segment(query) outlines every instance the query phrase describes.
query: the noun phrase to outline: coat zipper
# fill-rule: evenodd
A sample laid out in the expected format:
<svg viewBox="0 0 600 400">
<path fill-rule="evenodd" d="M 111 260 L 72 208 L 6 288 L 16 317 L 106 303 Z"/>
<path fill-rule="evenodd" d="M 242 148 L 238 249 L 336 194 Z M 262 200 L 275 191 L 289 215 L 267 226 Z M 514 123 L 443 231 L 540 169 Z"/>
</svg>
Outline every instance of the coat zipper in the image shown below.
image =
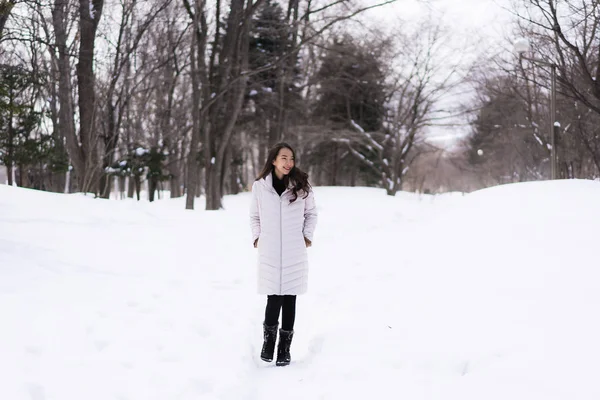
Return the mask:
<svg viewBox="0 0 600 400">
<path fill-rule="evenodd" d="M 283 248 L 282 239 L 283 234 L 282 231 L 282 199 L 280 198 L 280 294 L 283 295 L 283 261 L 282 246 Z M 281 197 L 283 197 L 283 193 L 282 195 Z"/>
<path fill-rule="evenodd" d="M 279 196 L 271 184 L 270 188 L 272 192 L 280 197 L 280 291 L 283 295 L 283 235 L 282 228 L 283 230 L 282 223 L 282 207 L 284 195 L 284 194 L 289 190 L 286 188 L 283 193 Z"/>
</svg>

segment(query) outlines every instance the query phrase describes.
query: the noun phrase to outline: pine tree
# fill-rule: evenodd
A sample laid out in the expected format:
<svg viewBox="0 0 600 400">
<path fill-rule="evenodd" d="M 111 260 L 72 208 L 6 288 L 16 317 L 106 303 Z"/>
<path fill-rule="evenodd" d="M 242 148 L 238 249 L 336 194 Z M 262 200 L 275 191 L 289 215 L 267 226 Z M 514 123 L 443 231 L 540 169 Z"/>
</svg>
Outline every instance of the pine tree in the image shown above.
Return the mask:
<svg viewBox="0 0 600 400">
<path fill-rule="evenodd" d="M 341 39 L 335 41 L 331 48 L 325 54 L 318 75 L 318 79 L 320 83 L 319 98 L 315 105 L 315 114 L 336 123 L 347 123 L 353 120 L 364 129 L 369 132 L 376 131 L 381 128 L 384 118 L 385 111 L 384 107 L 386 94 L 384 83 L 383 63 L 368 46 L 358 44 L 354 38 L 346 36 Z"/>
<path fill-rule="evenodd" d="M 294 57 L 298 59 L 297 54 L 288 54 L 292 50 L 289 35 L 290 28 L 285 19 L 284 12 L 279 4 L 272 0 L 267 0 L 262 5 L 254 18 L 251 32 L 249 54 L 249 66 L 251 70 L 258 70 L 271 67 L 252 76 L 248 82 L 247 103 L 254 111 L 253 119 L 259 132 L 266 134 L 267 138 L 265 145 L 269 146 L 280 140 L 290 132 L 284 132 L 287 125 L 281 112 L 283 106 L 288 116 L 294 119 L 296 115 L 302 113 L 303 103 L 298 86 L 300 79 L 300 72 L 297 61 L 293 65 L 293 71 L 285 71 L 291 63 L 281 61 L 285 57 Z"/>
<path fill-rule="evenodd" d="M 59 145 L 52 136 L 39 132 L 39 127 L 44 113 L 35 109 L 36 98 L 34 94 L 37 84 L 32 73 L 19 67 L 4 65 L 0 67 L 0 163 L 7 167 L 9 185 L 13 183 L 13 169 L 18 178 L 19 186 L 32 186 L 39 189 L 45 189 L 43 176 L 47 172 L 64 172 L 68 167 L 68 162 L 64 153 L 59 150 Z"/>
</svg>

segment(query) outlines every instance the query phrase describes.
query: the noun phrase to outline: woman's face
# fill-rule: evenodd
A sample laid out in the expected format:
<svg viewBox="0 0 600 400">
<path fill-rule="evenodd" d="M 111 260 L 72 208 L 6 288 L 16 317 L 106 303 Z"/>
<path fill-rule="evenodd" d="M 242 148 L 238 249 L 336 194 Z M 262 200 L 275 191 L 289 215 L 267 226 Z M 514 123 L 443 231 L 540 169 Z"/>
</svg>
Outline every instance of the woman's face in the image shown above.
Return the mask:
<svg viewBox="0 0 600 400">
<path fill-rule="evenodd" d="M 291 150 L 287 148 L 283 148 L 279 150 L 279 151 L 273 163 L 275 170 L 277 176 L 281 179 L 284 175 L 288 175 L 291 170 L 294 166 L 294 159 L 293 154 Z"/>
</svg>

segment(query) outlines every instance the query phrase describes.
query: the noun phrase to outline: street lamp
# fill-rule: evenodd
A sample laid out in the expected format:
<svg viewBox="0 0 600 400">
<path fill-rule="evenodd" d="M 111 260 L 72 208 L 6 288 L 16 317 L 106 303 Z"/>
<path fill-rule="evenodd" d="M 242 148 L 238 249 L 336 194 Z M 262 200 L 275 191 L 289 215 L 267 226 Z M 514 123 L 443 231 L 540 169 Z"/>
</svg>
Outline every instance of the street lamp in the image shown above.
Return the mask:
<svg viewBox="0 0 600 400">
<path fill-rule="evenodd" d="M 556 135 L 556 131 L 559 125 L 556 119 L 556 64 L 540 59 L 523 56 L 524 54 L 530 51 L 530 47 L 529 42 L 525 39 L 520 39 L 515 42 L 514 48 L 519 53 L 519 59 L 522 59 L 542 65 L 550 67 L 551 71 L 551 99 L 550 122 L 551 153 L 551 178 L 552 180 L 556 179 L 557 165 L 555 139 Z"/>
</svg>

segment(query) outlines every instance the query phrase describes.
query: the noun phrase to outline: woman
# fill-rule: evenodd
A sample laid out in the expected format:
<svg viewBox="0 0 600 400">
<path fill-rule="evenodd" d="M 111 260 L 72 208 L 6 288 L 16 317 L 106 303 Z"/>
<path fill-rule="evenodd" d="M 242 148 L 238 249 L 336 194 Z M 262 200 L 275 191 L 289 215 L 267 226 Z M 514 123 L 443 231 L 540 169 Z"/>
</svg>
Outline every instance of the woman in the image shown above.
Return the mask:
<svg viewBox="0 0 600 400">
<path fill-rule="evenodd" d="M 308 267 L 306 247 L 311 247 L 317 216 L 313 191 L 308 181 L 308 175 L 295 166 L 295 153 L 289 144 L 279 143 L 270 150 L 264 166 L 259 176 L 253 184 L 250 216 L 254 247 L 258 249 L 258 292 L 268 297 L 263 325 L 264 333 L 264 341 L 261 353 L 261 359 L 267 362 L 272 362 L 276 342 L 280 310 L 282 315 L 282 325 L 280 330 L 276 364 L 281 367 L 291 362 L 290 349 L 295 318 L 296 296 L 305 293 L 307 289 Z"/>
</svg>

